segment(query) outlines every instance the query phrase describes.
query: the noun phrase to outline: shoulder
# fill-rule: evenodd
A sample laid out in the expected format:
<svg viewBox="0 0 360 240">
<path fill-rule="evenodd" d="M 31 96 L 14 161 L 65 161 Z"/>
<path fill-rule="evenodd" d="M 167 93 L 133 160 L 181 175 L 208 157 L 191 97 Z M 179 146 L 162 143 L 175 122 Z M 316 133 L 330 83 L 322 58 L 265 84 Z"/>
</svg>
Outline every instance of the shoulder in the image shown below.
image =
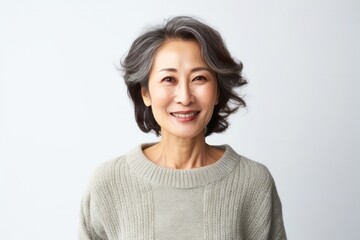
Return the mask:
<svg viewBox="0 0 360 240">
<path fill-rule="evenodd" d="M 106 189 L 109 189 L 109 186 L 113 185 L 113 184 L 121 173 L 122 169 L 126 168 L 125 163 L 125 159 L 126 159 L 125 155 L 108 160 L 97 167 L 92 174 L 88 185 L 88 190 L 91 192 L 100 192 Z"/>
<path fill-rule="evenodd" d="M 271 179 L 272 178 L 271 174 L 269 170 L 265 165 L 261 163 L 248 158 L 243 156 L 240 156 L 240 162 L 239 167 L 247 173 L 256 178 L 259 180 Z"/>
<path fill-rule="evenodd" d="M 238 165 L 233 169 L 233 173 L 240 181 L 244 183 L 250 188 L 263 189 L 268 189 L 273 187 L 274 181 L 272 176 L 269 170 L 265 165 L 261 163 L 248 158 L 239 154 L 229 146 L 226 147 L 228 152 L 227 157 L 234 159 L 238 162 Z"/>
<path fill-rule="evenodd" d="M 141 156 L 142 152 L 142 145 L 139 145 L 134 148 L 125 154 L 114 158 L 107 161 L 98 166 L 93 173 L 90 179 L 88 190 L 93 191 L 100 192 L 114 190 L 114 188 L 118 188 L 123 185 L 128 186 L 132 181 L 130 180 L 134 177 L 131 170 L 130 163 Z"/>
<path fill-rule="evenodd" d="M 238 153 L 232 148 L 228 145 L 225 145 L 225 149 L 226 149 L 225 153 L 225 157 L 232 160 L 238 162 L 237 169 L 237 171 L 239 171 L 243 174 L 249 174 L 253 176 L 259 177 L 261 176 L 267 178 L 271 177 L 271 175 L 268 169 L 265 165 L 261 163 L 248 158 Z"/>
</svg>

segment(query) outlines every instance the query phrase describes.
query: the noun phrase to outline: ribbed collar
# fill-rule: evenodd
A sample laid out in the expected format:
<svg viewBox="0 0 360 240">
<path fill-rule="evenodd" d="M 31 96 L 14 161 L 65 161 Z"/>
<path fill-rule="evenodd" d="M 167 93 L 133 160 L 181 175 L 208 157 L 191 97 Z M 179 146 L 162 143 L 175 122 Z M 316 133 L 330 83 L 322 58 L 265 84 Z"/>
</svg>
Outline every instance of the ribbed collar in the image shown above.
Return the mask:
<svg viewBox="0 0 360 240">
<path fill-rule="evenodd" d="M 217 181 L 225 177 L 239 164 L 241 156 L 240 156 L 228 145 L 217 146 L 225 150 L 223 156 L 215 163 L 207 166 L 191 169 L 173 169 L 159 166 L 154 163 L 145 156 L 142 149 L 153 144 L 143 144 L 138 146 L 126 155 L 126 161 L 133 173 L 138 177 L 151 184 L 159 185 L 176 188 L 190 188 L 202 186 L 209 184 L 209 183 Z"/>
</svg>

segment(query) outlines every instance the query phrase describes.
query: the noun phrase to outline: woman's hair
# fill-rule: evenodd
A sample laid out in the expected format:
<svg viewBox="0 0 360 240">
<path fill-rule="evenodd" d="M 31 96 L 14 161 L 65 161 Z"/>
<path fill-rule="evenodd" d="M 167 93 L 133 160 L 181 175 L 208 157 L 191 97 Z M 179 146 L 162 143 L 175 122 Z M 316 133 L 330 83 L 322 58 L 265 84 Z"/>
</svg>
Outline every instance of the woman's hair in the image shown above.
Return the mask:
<svg viewBox="0 0 360 240">
<path fill-rule="evenodd" d="M 141 93 L 141 87 L 148 88 L 148 84 L 149 76 L 155 55 L 160 46 L 167 40 L 172 39 L 193 40 L 197 42 L 200 46 L 202 57 L 209 67 L 215 72 L 217 79 L 219 96 L 218 103 L 214 108 L 213 114 L 206 128 L 206 137 L 215 131 L 217 133 L 225 131 L 230 124 L 227 120 L 228 116 L 236 111 L 241 107 L 246 107 L 245 101 L 235 92 L 235 88 L 248 84 L 241 74 L 243 66 L 240 61 L 236 61 L 232 58 L 223 41 L 221 36 L 216 30 L 205 24 L 193 18 L 184 16 L 178 16 L 167 21 L 165 25 L 153 27 L 149 29 L 134 41 L 126 57 L 121 63 L 123 72 L 123 76 L 128 90 L 128 94 L 131 98 L 134 104 L 135 118 L 140 129 L 144 132 L 148 132 L 152 130 L 159 136 L 161 129 L 153 116 L 152 109 L 144 104 Z"/>
</svg>

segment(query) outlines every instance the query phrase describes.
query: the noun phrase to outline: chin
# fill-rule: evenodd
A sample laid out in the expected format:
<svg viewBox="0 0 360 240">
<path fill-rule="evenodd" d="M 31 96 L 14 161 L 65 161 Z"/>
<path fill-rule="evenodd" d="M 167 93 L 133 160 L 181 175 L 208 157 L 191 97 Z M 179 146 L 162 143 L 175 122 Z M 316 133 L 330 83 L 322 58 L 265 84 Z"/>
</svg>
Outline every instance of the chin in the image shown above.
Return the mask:
<svg viewBox="0 0 360 240">
<path fill-rule="evenodd" d="M 171 135 L 180 138 L 185 138 L 183 139 L 189 138 L 187 139 L 202 137 L 200 136 L 205 137 L 205 131 L 204 129 L 200 131 L 192 131 L 188 129 L 183 129 L 181 132 L 180 128 L 178 131 L 167 132 L 167 135 Z"/>
</svg>

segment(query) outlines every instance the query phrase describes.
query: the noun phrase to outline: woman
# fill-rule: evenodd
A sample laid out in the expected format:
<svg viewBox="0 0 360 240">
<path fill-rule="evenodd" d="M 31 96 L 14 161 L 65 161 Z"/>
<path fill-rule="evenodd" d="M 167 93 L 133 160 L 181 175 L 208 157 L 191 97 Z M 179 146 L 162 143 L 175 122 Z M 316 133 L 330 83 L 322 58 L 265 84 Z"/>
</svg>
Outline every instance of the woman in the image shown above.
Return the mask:
<svg viewBox="0 0 360 240">
<path fill-rule="evenodd" d="M 213 133 L 223 132 L 228 126 L 227 117 L 245 104 L 244 100 L 238 96 L 234 89 L 247 83 L 241 75 L 242 64 L 233 60 L 226 48 L 219 33 L 210 27 L 190 17 L 175 17 L 162 26 L 150 29 L 135 40 L 122 64 L 128 92 L 134 103 L 136 121 L 143 132 L 153 131 L 161 138 L 158 143 L 140 145 L 126 155 L 105 163 L 95 172 L 90 185 L 83 199 L 81 213 L 80 239 L 197 239 L 286 239 L 282 216 L 281 204 L 272 178 L 266 167 L 237 154 L 229 145 L 211 146 L 206 143 L 205 137 Z"/>
</svg>

